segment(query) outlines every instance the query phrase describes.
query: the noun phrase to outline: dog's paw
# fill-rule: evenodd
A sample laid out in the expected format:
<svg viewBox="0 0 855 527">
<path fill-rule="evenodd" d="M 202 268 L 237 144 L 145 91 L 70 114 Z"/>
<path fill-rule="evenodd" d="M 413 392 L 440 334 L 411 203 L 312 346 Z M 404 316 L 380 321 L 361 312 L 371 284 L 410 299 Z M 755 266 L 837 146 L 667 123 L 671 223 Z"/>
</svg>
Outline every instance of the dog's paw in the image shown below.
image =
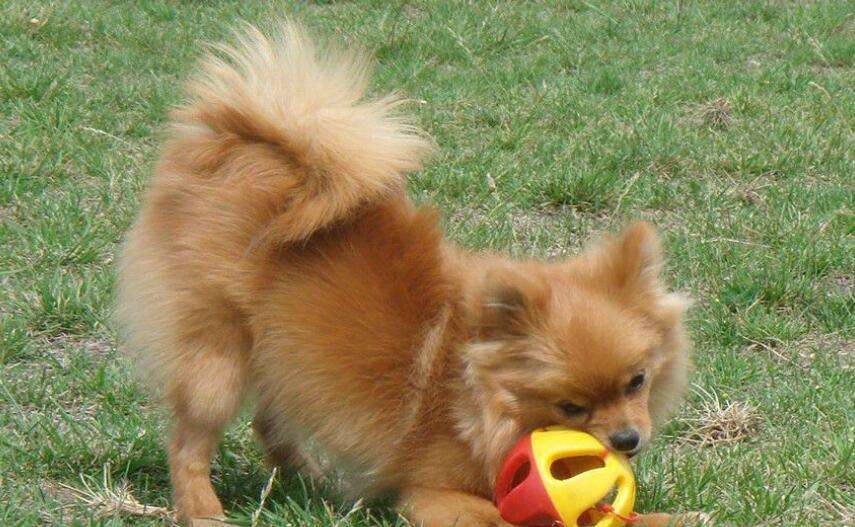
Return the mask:
<svg viewBox="0 0 855 527">
<path fill-rule="evenodd" d="M 632 524 L 637 527 L 713 527 L 711 515 L 703 512 L 688 512 L 686 513 L 671 514 L 663 513 L 653 513 L 641 515 L 637 523 Z"/>
<path fill-rule="evenodd" d="M 454 523 L 454 527 L 514 527 L 502 519 L 497 511 L 495 514 L 464 514 L 459 516 Z"/>
<path fill-rule="evenodd" d="M 502 519 L 498 510 L 493 503 L 480 497 L 457 491 L 414 487 L 401 494 L 402 501 L 398 505 L 410 525 L 424 527 L 513 527 Z"/>
<path fill-rule="evenodd" d="M 693 511 L 674 515 L 675 521 L 683 523 L 675 523 L 675 526 L 696 527 L 712 527 L 713 524 L 711 515 L 707 513 L 698 511 Z"/>
<path fill-rule="evenodd" d="M 190 527 L 229 527 L 235 525 L 228 522 L 223 518 L 210 518 L 195 518 L 187 521 L 186 524 Z"/>
</svg>

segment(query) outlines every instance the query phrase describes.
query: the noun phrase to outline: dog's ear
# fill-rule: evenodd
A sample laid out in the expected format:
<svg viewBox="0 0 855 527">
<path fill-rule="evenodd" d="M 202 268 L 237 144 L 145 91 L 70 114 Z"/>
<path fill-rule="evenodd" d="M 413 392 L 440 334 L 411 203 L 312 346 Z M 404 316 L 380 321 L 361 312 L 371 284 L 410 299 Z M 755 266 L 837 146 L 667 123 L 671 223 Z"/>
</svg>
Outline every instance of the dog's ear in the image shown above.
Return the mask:
<svg viewBox="0 0 855 527">
<path fill-rule="evenodd" d="M 492 271 L 485 279 L 478 309 L 477 325 L 479 336 L 483 339 L 490 340 L 528 336 L 544 317 L 548 296 L 548 289 L 542 278 L 535 276 L 528 276 L 517 270 L 502 269 Z"/>
<path fill-rule="evenodd" d="M 646 222 L 636 222 L 627 227 L 606 249 L 606 264 L 603 269 L 609 274 L 608 278 L 615 287 L 622 288 L 655 288 L 659 286 L 660 276 L 663 261 L 661 244 L 658 234 L 653 226 Z"/>
<path fill-rule="evenodd" d="M 647 222 L 636 222 L 627 227 L 618 237 L 610 241 L 603 249 L 601 256 L 595 263 L 600 269 L 600 274 L 610 286 L 625 298 L 637 301 L 646 308 L 655 319 L 666 327 L 674 326 L 681 320 L 685 312 L 691 305 L 691 300 L 683 295 L 668 292 L 661 276 L 663 265 L 663 253 L 660 238 L 655 228 Z"/>
<path fill-rule="evenodd" d="M 634 296 L 640 294 L 664 292 L 660 276 L 663 261 L 661 243 L 654 227 L 647 222 L 635 222 L 626 228 L 617 236 L 609 239 L 584 254 L 584 261 L 591 276 L 596 278 L 597 285 L 611 290 L 610 294 L 621 297 Z"/>
</svg>

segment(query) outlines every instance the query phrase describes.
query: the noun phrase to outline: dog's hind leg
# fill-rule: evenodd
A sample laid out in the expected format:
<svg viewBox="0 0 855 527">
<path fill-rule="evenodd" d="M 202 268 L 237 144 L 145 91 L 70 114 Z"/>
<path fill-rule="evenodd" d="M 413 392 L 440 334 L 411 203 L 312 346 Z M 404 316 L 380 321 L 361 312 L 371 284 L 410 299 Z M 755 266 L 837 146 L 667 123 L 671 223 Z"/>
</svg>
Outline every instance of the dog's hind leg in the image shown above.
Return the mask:
<svg viewBox="0 0 855 527">
<path fill-rule="evenodd" d="M 210 480 L 211 460 L 224 430 L 239 409 L 247 377 L 247 365 L 248 339 L 239 328 L 225 324 L 183 340 L 181 358 L 173 362 L 174 367 L 166 388 L 166 397 L 172 408 L 174 419 L 168 454 L 175 507 L 182 522 L 189 525 L 205 525 L 200 519 L 222 517 L 224 513 Z"/>
<path fill-rule="evenodd" d="M 277 414 L 271 411 L 268 405 L 262 403 L 258 406 L 253 421 L 253 428 L 266 453 L 268 462 L 271 466 L 286 470 L 298 470 L 316 480 L 322 480 L 324 476 L 323 471 L 319 464 L 307 453 L 300 446 L 285 438 L 280 437 L 276 434 L 274 420 Z"/>
</svg>

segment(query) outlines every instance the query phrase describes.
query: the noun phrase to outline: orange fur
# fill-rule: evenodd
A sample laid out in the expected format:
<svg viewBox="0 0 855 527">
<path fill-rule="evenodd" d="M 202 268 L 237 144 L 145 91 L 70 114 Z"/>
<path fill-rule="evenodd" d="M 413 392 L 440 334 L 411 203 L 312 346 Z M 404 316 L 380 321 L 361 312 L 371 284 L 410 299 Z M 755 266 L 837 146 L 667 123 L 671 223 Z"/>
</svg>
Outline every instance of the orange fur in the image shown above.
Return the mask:
<svg viewBox="0 0 855 527">
<path fill-rule="evenodd" d="M 398 493 L 403 513 L 426 525 L 503 525 L 489 499 L 498 463 L 520 435 L 540 425 L 561 423 L 597 434 L 603 441 L 629 425 L 639 430 L 644 441 L 680 398 L 688 363 L 681 319 L 686 302 L 666 292 L 659 277 L 660 247 L 654 230 L 637 223 L 620 236 L 565 262 L 545 263 L 466 253 L 444 239 L 433 211 L 414 207 L 404 195 L 404 173 L 417 169 L 432 144 L 393 112 L 399 103 L 391 97 L 365 102 L 366 62 L 351 54 L 319 53 L 304 32 L 290 24 L 276 40 L 251 30 L 233 47 L 205 60 L 202 75 L 190 85 L 191 101 L 174 112 L 174 126 L 137 221 L 128 236 L 121 259 L 117 310 L 131 351 L 174 413 L 169 459 L 177 511 L 186 522 L 224 514 L 209 480 L 210 458 L 223 431 L 249 391 L 257 397 L 256 431 L 275 460 L 322 475 L 321 457 L 340 471 L 353 494 Z M 566 415 L 555 406 L 565 400 L 587 408 L 582 414 Z M 628 380 L 643 370 L 648 379 L 636 392 L 626 393 Z"/>
</svg>

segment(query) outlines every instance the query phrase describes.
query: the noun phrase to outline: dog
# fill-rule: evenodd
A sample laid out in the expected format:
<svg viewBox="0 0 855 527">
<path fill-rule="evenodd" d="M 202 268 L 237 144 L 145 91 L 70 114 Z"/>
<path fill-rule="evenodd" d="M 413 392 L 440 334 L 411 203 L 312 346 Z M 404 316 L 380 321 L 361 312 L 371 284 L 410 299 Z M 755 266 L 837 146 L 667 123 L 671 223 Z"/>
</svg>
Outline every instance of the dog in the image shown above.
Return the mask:
<svg viewBox="0 0 855 527">
<path fill-rule="evenodd" d="M 126 238 L 119 263 L 117 315 L 124 332 L 125 347 L 172 412 L 168 457 L 175 508 L 185 524 L 202 525 L 225 516 L 210 480 L 210 462 L 224 429 L 249 397 L 255 409 L 254 428 L 274 463 L 322 477 L 318 455 L 343 476 L 348 492 L 361 496 L 395 495 L 398 509 L 410 522 L 430 527 L 506 526 L 491 500 L 492 486 L 503 457 L 521 436 L 540 426 L 559 424 L 591 433 L 615 450 L 631 456 L 647 445 L 653 430 L 678 404 L 686 384 L 689 345 L 683 322 L 687 299 L 666 289 L 661 275 L 662 251 L 657 232 L 647 223 L 636 223 L 567 260 L 546 262 L 464 250 L 444 238 L 434 209 L 414 206 L 405 193 L 405 174 L 419 169 L 435 145 L 400 113 L 401 99 L 391 96 L 365 99 L 370 63 L 361 53 L 320 46 L 297 25 L 289 22 L 271 37 L 249 27 L 232 45 L 210 52 L 187 89 L 189 99 L 173 111 L 170 133 L 135 223 Z M 643 515 L 640 525 L 666 525 L 679 516 Z"/>
</svg>

